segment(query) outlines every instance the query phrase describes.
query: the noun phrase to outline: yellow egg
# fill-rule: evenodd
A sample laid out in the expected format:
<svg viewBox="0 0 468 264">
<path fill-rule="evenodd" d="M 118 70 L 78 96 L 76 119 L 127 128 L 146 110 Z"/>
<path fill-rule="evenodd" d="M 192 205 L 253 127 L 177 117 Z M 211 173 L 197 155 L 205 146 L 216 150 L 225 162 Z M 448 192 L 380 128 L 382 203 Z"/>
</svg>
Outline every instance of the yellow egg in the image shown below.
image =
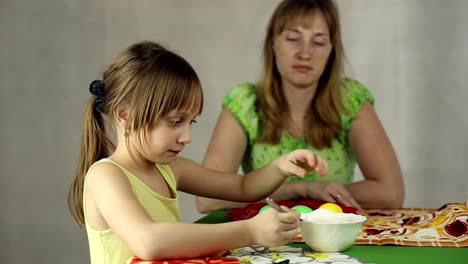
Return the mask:
<svg viewBox="0 0 468 264">
<path fill-rule="evenodd" d="M 323 209 L 327 209 L 337 213 L 343 213 L 342 209 L 341 208 L 341 207 L 334 203 L 326 203 L 322 204 L 319 208 Z"/>
</svg>

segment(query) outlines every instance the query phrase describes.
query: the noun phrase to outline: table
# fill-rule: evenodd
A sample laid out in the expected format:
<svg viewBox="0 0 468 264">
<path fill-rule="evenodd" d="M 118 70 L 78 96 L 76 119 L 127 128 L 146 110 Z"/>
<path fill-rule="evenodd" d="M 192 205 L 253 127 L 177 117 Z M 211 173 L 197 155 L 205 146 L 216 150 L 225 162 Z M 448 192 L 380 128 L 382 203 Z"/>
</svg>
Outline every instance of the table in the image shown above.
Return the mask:
<svg viewBox="0 0 468 264">
<path fill-rule="evenodd" d="M 468 247 L 461 248 L 443 247 L 421 247 L 399 246 L 386 245 L 384 246 L 362 245 L 354 245 L 348 250 L 342 253 L 361 259 L 366 262 L 374 262 L 380 264 L 413 263 L 417 264 L 440 263 L 448 263 L 452 264 L 461 263 L 468 263 Z M 228 210 L 218 210 L 206 215 L 195 222 L 198 223 L 220 223 L 232 221 L 228 218 L 224 216 Z M 309 249 L 307 245 L 303 243 L 295 243 L 290 246 L 298 246 Z"/>
</svg>

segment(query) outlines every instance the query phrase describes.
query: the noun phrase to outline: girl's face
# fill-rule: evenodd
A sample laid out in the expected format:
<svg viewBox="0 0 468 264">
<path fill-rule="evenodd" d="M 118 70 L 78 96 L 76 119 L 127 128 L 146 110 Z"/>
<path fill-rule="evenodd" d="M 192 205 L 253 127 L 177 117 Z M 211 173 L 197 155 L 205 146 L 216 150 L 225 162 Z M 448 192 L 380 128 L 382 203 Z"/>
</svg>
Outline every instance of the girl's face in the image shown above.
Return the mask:
<svg viewBox="0 0 468 264">
<path fill-rule="evenodd" d="M 195 118 L 197 114 L 181 111 L 174 110 L 164 117 L 158 120 L 156 124 L 149 132 L 145 148 L 145 156 L 152 161 L 159 164 L 166 164 L 173 160 L 183 149 L 185 145 L 191 143 L 191 132 L 192 124 L 196 122 Z"/>
<path fill-rule="evenodd" d="M 301 23 L 296 23 L 293 25 L 287 25 L 283 31 L 278 36 L 274 38 L 273 49 L 275 56 L 275 60 L 277 68 L 282 78 L 282 86 L 309 87 L 317 84 L 326 66 L 328 59 L 333 47 L 330 38 L 329 29 L 323 16 L 319 11 L 314 14 L 302 18 Z"/>
</svg>

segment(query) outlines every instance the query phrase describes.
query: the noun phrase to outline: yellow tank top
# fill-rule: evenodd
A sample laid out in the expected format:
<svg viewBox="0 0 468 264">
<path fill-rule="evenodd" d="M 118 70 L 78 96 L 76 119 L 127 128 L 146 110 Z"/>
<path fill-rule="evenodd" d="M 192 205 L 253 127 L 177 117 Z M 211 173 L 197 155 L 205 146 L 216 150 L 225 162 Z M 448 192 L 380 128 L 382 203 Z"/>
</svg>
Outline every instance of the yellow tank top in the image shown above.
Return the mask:
<svg viewBox="0 0 468 264">
<path fill-rule="evenodd" d="M 152 190 L 134 175 L 123 167 L 110 159 L 105 158 L 92 165 L 102 162 L 107 162 L 112 163 L 121 168 L 127 177 L 138 200 L 155 222 L 175 222 L 180 220 L 180 212 L 178 202 L 178 197 L 176 187 L 176 181 L 172 171 L 168 165 L 156 165 L 156 167 L 163 177 L 170 188 L 172 198 L 168 198 L 160 195 Z M 128 259 L 134 255 L 128 248 L 123 241 L 121 241 L 112 229 L 102 230 L 102 231 L 94 229 L 88 222 L 86 215 L 86 211 L 84 211 L 85 219 L 85 224 L 87 232 L 90 250 L 91 264 L 124 264 Z M 86 188 L 84 190 L 83 199 L 85 202 Z"/>
</svg>

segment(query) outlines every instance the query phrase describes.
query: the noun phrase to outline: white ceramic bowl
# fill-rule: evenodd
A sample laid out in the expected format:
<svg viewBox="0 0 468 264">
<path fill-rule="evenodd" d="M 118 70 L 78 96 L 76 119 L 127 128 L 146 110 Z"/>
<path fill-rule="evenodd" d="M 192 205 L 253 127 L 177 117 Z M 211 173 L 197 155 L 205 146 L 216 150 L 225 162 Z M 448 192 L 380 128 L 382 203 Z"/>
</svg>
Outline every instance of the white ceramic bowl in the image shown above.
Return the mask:
<svg viewBox="0 0 468 264">
<path fill-rule="evenodd" d="M 309 222 L 306 217 L 300 217 L 304 220 L 300 224 L 300 228 L 301 234 L 306 244 L 315 251 L 326 252 L 338 252 L 346 250 L 353 245 L 362 226 L 366 219 L 365 216 L 350 214 L 340 214 L 345 215 L 345 219 L 341 219 L 337 221 L 331 221 L 329 216 L 319 219 L 320 218 L 315 219 L 312 217 Z"/>
</svg>

